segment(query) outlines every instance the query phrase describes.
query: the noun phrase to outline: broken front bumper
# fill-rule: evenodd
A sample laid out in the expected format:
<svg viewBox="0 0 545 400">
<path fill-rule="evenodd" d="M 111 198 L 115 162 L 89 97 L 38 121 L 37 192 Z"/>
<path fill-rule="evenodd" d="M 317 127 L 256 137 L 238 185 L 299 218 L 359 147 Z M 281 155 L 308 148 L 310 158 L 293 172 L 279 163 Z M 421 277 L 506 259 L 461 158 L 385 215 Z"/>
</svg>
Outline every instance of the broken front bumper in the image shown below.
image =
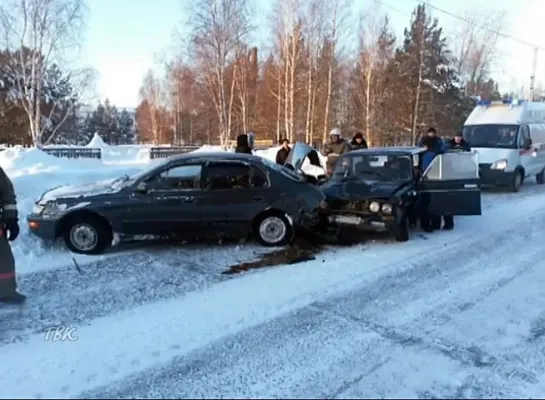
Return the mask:
<svg viewBox="0 0 545 400">
<path fill-rule="evenodd" d="M 397 226 L 394 216 L 368 215 L 346 214 L 329 214 L 324 217 L 329 225 L 335 227 L 351 227 L 359 230 L 373 232 L 386 232 L 395 230 Z"/>
</svg>

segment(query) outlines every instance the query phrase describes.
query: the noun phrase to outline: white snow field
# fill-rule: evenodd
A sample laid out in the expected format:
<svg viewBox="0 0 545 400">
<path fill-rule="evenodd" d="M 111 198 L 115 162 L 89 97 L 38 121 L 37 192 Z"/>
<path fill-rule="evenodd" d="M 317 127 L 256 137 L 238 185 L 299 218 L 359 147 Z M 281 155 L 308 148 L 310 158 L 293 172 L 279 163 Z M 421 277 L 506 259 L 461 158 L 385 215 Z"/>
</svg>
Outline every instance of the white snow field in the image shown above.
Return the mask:
<svg viewBox="0 0 545 400">
<path fill-rule="evenodd" d="M 20 289 L 30 297 L 26 306 L 0 309 L 0 397 L 5 398 L 395 398 L 523 398 L 542 396 L 545 383 L 545 260 L 545 188 L 528 181 L 519 194 L 483 194 L 483 217 L 457 217 L 454 231 L 421 235 L 416 232 L 408 243 L 372 242 L 357 246 L 328 248 L 313 261 L 276 267 L 235 275 L 220 274 L 231 263 L 249 259 L 261 250 L 254 245 L 200 247 L 188 246 L 131 249 L 99 257 L 79 257 L 81 272 L 72 266 L 71 255 L 60 246 L 46 248 L 24 230 L 13 246 L 21 272 Z M 13 179 L 19 198 L 21 216 L 29 212 L 34 198 L 50 186 L 107 178 L 148 166 L 144 149 L 121 147 L 108 149 L 103 161 L 55 159 L 34 150 L 9 149 L 0 154 L 0 164 Z M 46 341 L 45 329 L 62 326 L 74 329 L 72 340 Z"/>
</svg>

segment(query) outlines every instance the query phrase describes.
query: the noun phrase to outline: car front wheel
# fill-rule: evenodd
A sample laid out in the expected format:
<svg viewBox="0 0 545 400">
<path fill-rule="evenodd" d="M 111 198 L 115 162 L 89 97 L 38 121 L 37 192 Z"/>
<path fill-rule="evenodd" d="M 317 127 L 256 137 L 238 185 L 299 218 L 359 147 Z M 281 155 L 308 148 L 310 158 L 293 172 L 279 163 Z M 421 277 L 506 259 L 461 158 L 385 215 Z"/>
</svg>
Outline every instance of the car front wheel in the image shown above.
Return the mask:
<svg viewBox="0 0 545 400">
<path fill-rule="evenodd" d="M 96 255 L 101 253 L 111 245 L 112 235 L 110 230 L 105 223 L 97 218 L 86 216 L 72 218 L 65 226 L 63 232 L 63 236 L 67 247 L 74 253 L 90 255 Z"/>
<path fill-rule="evenodd" d="M 287 218 L 279 213 L 274 213 L 272 214 L 266 214 L 258 219 L 255 228 L 255 235 L 260 244 L 264 246 L 282 246 L 287 244 L 291 241 L 292 233 L 292 229 L 290 223 Z"/>
</svg>

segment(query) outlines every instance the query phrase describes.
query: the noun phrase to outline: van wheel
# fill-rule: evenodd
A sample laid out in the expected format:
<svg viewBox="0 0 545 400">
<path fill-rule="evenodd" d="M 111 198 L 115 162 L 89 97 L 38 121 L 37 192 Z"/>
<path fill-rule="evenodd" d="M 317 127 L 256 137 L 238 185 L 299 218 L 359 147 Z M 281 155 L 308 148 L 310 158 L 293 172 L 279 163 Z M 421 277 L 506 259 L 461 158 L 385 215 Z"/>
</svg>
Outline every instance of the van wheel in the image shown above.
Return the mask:
<svg viewBox="0 0 545 400">
<path fill-rule="evenodd" d="M 545 182 L 545 169 L 540 172 L 540 173 L 536 175 L 536 183 L 539 184 L 544 184 Z"/>
<path fill-rule="evenodd" d="M 511 191 L 514 192 L 519 192 L 521 188 L 523 181 L 523 176 L 521 171 L 519 170 L 515 172 L 510 188 Z"/>
</svg>

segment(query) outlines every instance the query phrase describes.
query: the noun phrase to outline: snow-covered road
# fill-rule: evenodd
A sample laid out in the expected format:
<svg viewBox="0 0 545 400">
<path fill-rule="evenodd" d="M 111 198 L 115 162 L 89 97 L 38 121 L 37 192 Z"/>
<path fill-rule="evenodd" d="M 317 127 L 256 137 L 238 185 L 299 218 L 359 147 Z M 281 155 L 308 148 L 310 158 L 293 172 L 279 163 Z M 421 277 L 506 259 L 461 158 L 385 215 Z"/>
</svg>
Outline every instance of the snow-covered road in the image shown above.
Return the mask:
<svg viewBox="0 0 545 400">
<path fill-rule="evenodd" d="M 518 194 L 493 194 L 484 196 L 484 216 L 473 218 L 458 218 L 455 231 L 415 237 L 407 244 L 371 243 L 355 247 L 331 249 L 317 256 L 318 260 L 234 276 L 220 275 L 237 251 L 242 259 L 255 249 L 249 245 L 196 251 L 163 249 L 134 251 L 87 265 L 80 274 L 73 266 L 23 275 L 21 286 L 32 298 L 22 311 L 0 311 L 0 349 L 4 362 L 0 366 L 1 397 L 22 398 L 52 397 L 121 398 L 281 397 L 302 398 L 420 397 L 538 397 L 545 372 L 545 245 L 545 190 L 531 184 Z M 74 341 L 45 342 L 43 328 L 60 324 L 76 328 Z"/>
</svg>

